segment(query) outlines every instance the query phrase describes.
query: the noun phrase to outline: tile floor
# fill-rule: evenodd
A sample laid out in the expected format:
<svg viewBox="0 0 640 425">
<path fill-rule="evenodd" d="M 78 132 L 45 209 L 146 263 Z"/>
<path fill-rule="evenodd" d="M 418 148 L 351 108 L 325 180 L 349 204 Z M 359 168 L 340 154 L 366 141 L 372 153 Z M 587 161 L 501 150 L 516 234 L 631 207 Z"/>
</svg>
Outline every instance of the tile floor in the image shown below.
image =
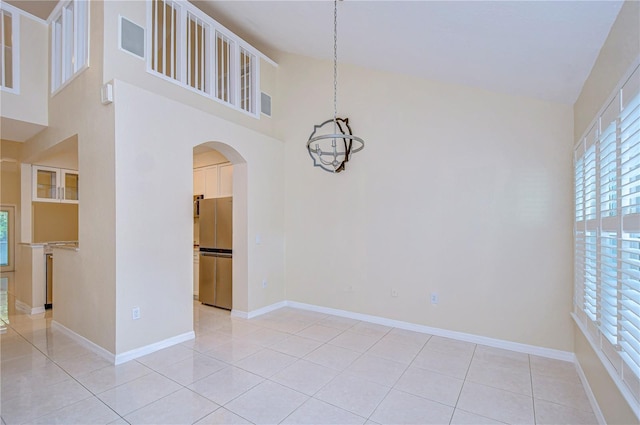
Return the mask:
<svg viewBox="0 0 640 425">
<path fill-rule="evenodd" d="M 1 410 L 2 424 L 272 424 L 534 424 L 597 424 L 573 364 L 519 353 L 312 312 L 286 308 L 249 320 L 232 318 L 228 312 L 194 303 L 195 339 L 118 366 L 109 363 L 50 326 L 50 313 L 30 317 L 5 308 L 0 316 L 4 329 L 1 338 Z"/>
</svg>

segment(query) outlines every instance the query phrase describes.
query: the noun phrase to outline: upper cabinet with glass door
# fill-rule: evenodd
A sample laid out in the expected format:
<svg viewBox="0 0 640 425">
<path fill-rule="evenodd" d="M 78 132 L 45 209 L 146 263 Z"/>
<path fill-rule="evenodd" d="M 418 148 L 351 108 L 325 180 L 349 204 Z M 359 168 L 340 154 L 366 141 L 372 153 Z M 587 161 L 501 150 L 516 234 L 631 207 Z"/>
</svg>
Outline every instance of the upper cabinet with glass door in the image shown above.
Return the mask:
<svg viewBox="0 0 640 425">
<path fill-rule="evenodd" d="M 32 200 L 38 202 L 78 203 L 79 199 L 79 176 L 77 171 L 71 170 L 34 165 L 32 168 L 33 172 L 33 193 Z"/>
</svg>

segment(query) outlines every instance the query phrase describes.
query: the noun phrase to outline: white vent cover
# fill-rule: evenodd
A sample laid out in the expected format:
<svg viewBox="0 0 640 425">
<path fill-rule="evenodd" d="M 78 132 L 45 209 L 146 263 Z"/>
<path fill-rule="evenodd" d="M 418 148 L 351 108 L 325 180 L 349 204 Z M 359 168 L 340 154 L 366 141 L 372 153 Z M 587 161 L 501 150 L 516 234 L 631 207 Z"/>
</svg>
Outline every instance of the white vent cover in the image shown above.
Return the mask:
<svg viewBox="0 0 640 425">
<path fill-rule="evenodd" d="M 144 58 L 145 52 L 145 45 L 144 28 L 134 23 L 123 17 L 120 17 L 120 47 L 121 49 L 141 58 Z"/>
<path fill-rule="evenodd" d="M 271 97 L 265 93 L 261 91 L 261 112 L 267 116 L 271 117 Z"/>
</svg>

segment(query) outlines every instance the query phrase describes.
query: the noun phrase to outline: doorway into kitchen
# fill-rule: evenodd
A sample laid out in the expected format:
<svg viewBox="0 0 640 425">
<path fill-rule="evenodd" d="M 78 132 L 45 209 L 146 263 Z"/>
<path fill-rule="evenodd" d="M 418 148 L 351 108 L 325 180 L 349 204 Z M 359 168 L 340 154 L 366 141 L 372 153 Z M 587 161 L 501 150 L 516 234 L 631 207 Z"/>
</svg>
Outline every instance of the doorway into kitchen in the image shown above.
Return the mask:
<svg viewBox="0 0 640 425">
<path fill-rule="evenodd" d="M 237 309 L 246 304 L 246 290 L 241 290 L 246 283 L 242 277 L 246 275 L 246 255 L 240 255 L 247 250 L 242 248 L 242 239 L 236 239 L 236 235 L 243 233 L 241 229 L 246 227 L 246 201 L 246 189 L 241 182 L 247 179 L 238 178 L 238 172 L 246 174 L 246 164 L 235 150 L 226 144 L 215 142 L 207 142 L 193 148 L 193 292 L 195 299 L 206 305 L 228 310 Z"/>
</svg>

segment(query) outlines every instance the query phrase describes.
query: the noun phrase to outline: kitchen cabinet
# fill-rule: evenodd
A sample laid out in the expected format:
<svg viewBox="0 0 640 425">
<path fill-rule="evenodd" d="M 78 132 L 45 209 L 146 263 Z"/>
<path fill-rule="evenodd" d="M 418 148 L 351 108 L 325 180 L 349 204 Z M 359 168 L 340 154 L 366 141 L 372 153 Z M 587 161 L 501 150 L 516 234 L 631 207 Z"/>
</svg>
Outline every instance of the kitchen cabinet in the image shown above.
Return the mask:
<svg viewBox="0 0 640 425">
<path fill-rule="evenodd" d="M 32 196 L 32 201 L 43 202 L 74 203 L 79 203 L 79 175 L 78 171 L 65 169 L 41 166 L 34 165 L 32 168 L 33 177 L 32 178 L 32 185 L 33 189 Z"/>
<path fill-rule="evenodd" d="M 223 164 L 213 165 L 194 169 L 193 178 L 194 195 L 204 195 L 204 199 L 232 196 L 232 190 L 233 166 L 228 162 Z"/>
<path fill-rule="evenodd" d="M 205 195 L 205 174 L 203 169 L 194 169 L 193 177 L 193 181 L 194 195 Z"/>
<path fill-rule="evenodd" d="M 219 176 L 219 196 L 222 197 L 232 196 L 233 188 L 233 166 L 230 164 L 227 164 L 218 166 Z"/>
</svg>

